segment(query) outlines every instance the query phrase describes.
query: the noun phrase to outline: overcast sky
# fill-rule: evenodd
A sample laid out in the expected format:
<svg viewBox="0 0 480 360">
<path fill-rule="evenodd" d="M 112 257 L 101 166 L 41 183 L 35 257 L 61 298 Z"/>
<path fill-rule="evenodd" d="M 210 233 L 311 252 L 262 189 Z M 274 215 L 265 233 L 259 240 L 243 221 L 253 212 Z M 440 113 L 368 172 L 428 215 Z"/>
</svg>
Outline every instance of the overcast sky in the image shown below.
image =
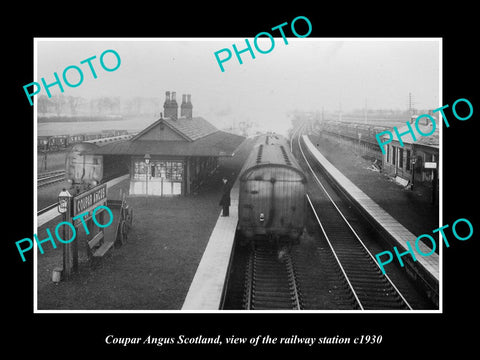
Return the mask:
<svg viewBox="0 0 480 360">
<path fill-rule="evenodd" d="M 413 94 L 416 109 L 440 107 L 440 39 L 355 39 L 288 38 L 289 45 L 285 45 L 282 38 L 275 38 L 275 47 L 269 54 L 261 54 L 254 49 L 256 58 L 252 59 L 248 52 L 242 53 L 243 65 L 239 64 L 234 54 L 230 60 L 224 63 L 225 72 L 221 72 L 213 53 L 225 47 L 232 51 L 232 44 L 236 44 L 239 50 L 245 48 L 245 38 L 213 39 L 101 39 L 62 39 L 37 39 L 37 82 L 44 76 L 47 83 L 53 82 L 53 72 L 57 72 L 60 77 L 65 67 L 75 65 L 81 67 L 85 76 L 82 84 L 76 88 L 65 87 L 64 95 L 81 96 L 88 98 L 102 96 L 120 96 L 126 98 L 137 96 L 157 97 L 163 106 L 165 91 L 176 91 L 179 105 L 183 92 L 192 94 L 194 116 L 201 116 L 218 126 L 244 120 L 255 121 L 264 125 L 265 129 L 283 131 L 291 124 L 286 113 L 292 109 L 337 111 L 341 102 L 343 111 L 364 107 L 366 100 L 369 109 L 407 109 L 409 91 Z M 99 64 L 100 53 L 108 49 L 114 49 L 121 56 L 121 65 L 115 72 L 105 72 Z M 81 61 L 94 55 L 98 57 L 92 61 L 99 78 L 93 79 L 87 64 L 80 65 Z M 258 43 L 261 49 L 268 49 L 271 41 L 267 38 Z M 109 54 L 104 58 L 114 64 L 113 54 Z M 51 87 L 52 94 L 60 93 L 57 87 Z"/>
</svg>

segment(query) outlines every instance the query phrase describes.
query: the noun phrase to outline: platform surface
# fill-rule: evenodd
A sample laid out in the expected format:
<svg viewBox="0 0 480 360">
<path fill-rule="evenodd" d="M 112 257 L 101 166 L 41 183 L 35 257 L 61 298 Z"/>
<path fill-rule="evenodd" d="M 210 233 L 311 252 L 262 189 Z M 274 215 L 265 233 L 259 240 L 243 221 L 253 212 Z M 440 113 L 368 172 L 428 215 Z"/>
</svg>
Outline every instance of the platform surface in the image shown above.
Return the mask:
<svg viewBox="0 0 480 360">
<path fill-rule="evenodd" d="M 191 284 L 183 305 L 181 310 L 219 310 L 221 306 L 224 291 L 224 287 L 228 276 L 230 262 L 232 255 L 236 230 L 238 222 L 238 206 L 239 184 L 238 179 L 234 184 L 231 190 L 231 203 L 228 217 L 224 217 L 220 214 L 211 235 Z"/>
<path fill-rule="evenodd" d="M 416 260 L 415 264 L 418 264 L 433 277 L 438 285 L 439 277 L 439 256 L 435 253 L 429 256 L 424 256 L 418 253 L 415 247 L 415 241 L 417 236 L 412 233 L 389 214 L 354 184 L 333 165 L 328 161 L 312 143 L 309 139 L 307 135 L 303 135 L 303 140 L 309 151 L 332 177 L 373 219 L 396 241 L 399 252 L 402 253 L 407 250 L 407 241 L 409 242 L 415 254 Z M 422 253 L 427 254 L 432 250 L 419 241 L 418 247 Z"/>
</svg>

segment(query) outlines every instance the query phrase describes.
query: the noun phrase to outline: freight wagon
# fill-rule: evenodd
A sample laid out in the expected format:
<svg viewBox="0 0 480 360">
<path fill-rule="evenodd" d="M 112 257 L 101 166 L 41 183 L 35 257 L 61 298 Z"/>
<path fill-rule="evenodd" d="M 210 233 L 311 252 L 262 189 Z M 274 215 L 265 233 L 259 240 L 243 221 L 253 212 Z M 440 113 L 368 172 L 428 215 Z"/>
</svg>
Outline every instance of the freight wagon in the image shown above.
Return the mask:
<svg viewBox="0 0 480 360">
<path fill-rule="evenodd" d="M 49 151 L 53 151 L 64 150 L 71 146 L 82 142 L 87 141 L 106 138 L 110 138 L 118 136 L 128 135 L 128 130 L 113 130 L 103 130 L 100 132 L 85 133 L 72 135 L 64 135 L 42 136 L 37 136 L 37 149 L 44 152 Z"/>
</svg>

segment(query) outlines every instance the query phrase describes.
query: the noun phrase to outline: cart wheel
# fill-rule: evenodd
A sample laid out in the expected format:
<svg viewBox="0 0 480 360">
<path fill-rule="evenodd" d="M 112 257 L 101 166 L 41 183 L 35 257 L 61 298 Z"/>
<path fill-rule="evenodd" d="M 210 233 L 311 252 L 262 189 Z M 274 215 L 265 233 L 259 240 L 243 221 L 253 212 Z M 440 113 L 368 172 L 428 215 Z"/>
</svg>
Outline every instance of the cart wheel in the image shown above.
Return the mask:
<svg viewBox="0 0 480 360">
<path fill-rule="evenodd" d="M 129 229 L 133 226 L 133 210 L 134 209 L 130 208 L 129 207 L 127 217 Z"/>
<path fill-rule="evenodd" d="M 128 226 L 126 221 L 122 221 L 120 225 L 122 239 L 122 243 L 123 243 L 127 242 L 128 238 Z"/>
<path fill-rule="evenodd" d="M 124 221 L 122 221 L 119 223 L 118 230 L 118 237 L 121 244 L 122 246 L 125 242 L 125 232 Z"/>
</svg>

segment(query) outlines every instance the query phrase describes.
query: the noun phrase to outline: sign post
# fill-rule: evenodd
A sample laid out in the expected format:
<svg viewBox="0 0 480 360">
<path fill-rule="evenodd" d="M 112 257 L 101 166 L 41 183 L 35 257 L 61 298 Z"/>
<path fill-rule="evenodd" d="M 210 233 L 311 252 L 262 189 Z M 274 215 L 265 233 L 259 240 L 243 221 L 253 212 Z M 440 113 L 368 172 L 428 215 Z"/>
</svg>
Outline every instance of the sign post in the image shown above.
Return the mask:
<svg viewBox="0 0 480 360">
<path fill-rule="evenodd" d="M 102 228 L 97 232 L 96 228 L 92 219 L 94 210 L 99 206 L 106 205 L 107 199 L 107 183 L 96 186 L 74 197 L 73 198 L 73 204 L 72 215 L 74 218 L 83 214 L 82 218 L 88 229 L 86 236 L 87 250 L 90 258 L 92 253 L 92 249 L 100 244 L 104 237 L 104 229 Z M 76 228 L 81 226 L 82 220 L 79 218 L 74 221 L 73 226 Z M 96 212 L 96 216 L 100 215 L 103 219 L 103 210 Z"/>
<path fill-rule="evenodd" d="M 77 228 L 83 221 L 87 221 L 93 217 L 93 212 L 98 206 L 106 204 L 107 198 L 107 184 L 101 184 L 74 197 L 64 188 L 58 196 L 58 210 L 63 216 L 63 231 L 62 238 L 68 242 L 63 242 L 63 263 L 62 276 L 64 280 L 68 280 L 72 274 L 78 271 L 78 241 L 70 241 L 66 239 L 76 238 Z M 83 213 L 82 219 L 72 219 Z M 93 235 L 91 229 L 87 234 Z M 67 225 L 69 222 L 73 227 Z M 102 233 L 103 236 L 103 228 Z"/>
<path fill-rule="evenodd" d="M 149 166 L 150 160 L 151 158 L 149 154 L 145 154 L 144 159 L 146 166 L 146 204 L 148 204 L 148 182 L 149 170 L 150 170 Z"/>
<path fill-rule="evenodd" d="M 436 196 L 437 190 L 437 181 L 438 177 L 437 166 L 437 162 L 425 162 L 424 165 L 425 169 L 431 169 L 432 171 L 432 193 L 431 202 L 433 206 L 435 203 Z"/>
<path fill-rule="evenodd" d="M 412 183 L 411 188 L 412 192 L 414 190 L 415 178 L 415 170 L 416 172 L 415 166 L 416 162 L 416 158 L 413 156 L 411 161 L 412 167 L 411 165 L 412 171 Z"/>
</svg>

